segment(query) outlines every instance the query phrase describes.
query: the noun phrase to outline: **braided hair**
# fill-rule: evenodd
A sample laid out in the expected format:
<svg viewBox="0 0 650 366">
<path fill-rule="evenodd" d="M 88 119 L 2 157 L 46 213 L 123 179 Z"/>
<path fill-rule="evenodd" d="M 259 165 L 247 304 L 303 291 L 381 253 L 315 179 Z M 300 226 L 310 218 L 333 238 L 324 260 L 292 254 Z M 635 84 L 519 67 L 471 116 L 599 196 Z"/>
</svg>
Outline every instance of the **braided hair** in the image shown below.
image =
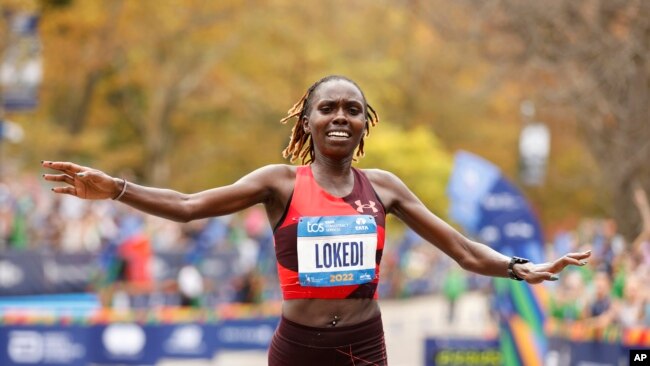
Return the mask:
<svg viewBox="0 0 650 366">
<path fill-rule="evenodd" d="M 311 85 L 305 93 L 287 112 L 287 116 L 281 119 L 281 123 L 285 124 L 291 119 L 295 117 L 296 121 L 292 129 L 291 137 L 288 145 L 283 151 L 283 158 L 289 158 L 292 163 L 300 157 L 302 164 L 308 164 L 314 161 L 314 147 L 311 135 L 305 132 L 301 122 L 306 115 L 310 112 L 313 94 L 317 87 L 326 82 L 334 80 L 345 80 L 355 85 L 362 95 L 364 102 L 366 122 L 366 128 L 354 157 L 355 162 L 359 158 L 364 156 L 364 138 L 369 135 L 371 126 L 375 126 L 379 121 L 378 116 L 374 109 L 368 104 L 361 88 L 353 81 L 346 77 L 338 75 L 331 75 L 323 78 Z"/>
</svg>

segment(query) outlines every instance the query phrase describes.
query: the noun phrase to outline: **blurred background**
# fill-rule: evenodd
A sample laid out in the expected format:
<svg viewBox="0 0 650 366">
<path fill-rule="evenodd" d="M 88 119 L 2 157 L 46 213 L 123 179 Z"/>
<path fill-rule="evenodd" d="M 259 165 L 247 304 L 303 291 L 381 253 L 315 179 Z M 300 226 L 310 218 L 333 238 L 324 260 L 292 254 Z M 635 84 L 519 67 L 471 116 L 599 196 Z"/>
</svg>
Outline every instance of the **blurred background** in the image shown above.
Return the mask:
<svg viewBox="0 0 650 366">
<path fill-rule="evenodd" d="M 650 186 L 650 2 L 642 0 L 528 1 L 493 0 L 423 1 L 416 0 L 299 2 L 286 0 L 160 1 L 0 0 L 0 364 L 77 365 L 100 364 L 142 364 L 261 365 L 281 308 L 271 232 L 262 206 L 235 215 L 181 224 L 143 215 L 119 203 L 55 196 L 41 179 L 40 160 L 71 160 L 138 183 L 191 192 L 226 184 L 265 164 L 280 163 L 292 127 L 278 122 L 312 83 L 329 74 L 342 74 L 358 82 L 381 119 L 366 142 L 366 155 L 357 166 L 386 169 L 398 175 L 438 215 L 465 233 L 504 252 L 547 261 L 570 251 L 592 249 L 589 265 L 563 272 L 558 282 L 533 287 L 469 274 L 395 220 L 390 220 L 380 290 L 390 365 L 566 365 L 580 362 L 607 365 L 625 362 L 629 348 L 650 348 L 650 210 L 646 193 Z"/>
</svg>

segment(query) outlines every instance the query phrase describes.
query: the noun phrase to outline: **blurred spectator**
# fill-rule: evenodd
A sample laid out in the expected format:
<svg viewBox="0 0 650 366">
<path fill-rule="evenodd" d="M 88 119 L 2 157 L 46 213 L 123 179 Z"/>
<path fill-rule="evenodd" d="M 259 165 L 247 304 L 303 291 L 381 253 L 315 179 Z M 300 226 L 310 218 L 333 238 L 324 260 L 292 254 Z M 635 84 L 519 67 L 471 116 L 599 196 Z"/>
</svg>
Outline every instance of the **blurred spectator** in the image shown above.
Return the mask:
<svg viewBox="0 0 650 366">
<path fill-rule="evenodd" d="M 276 259 L 274 249 L 273 232 L 267 221 L 266 215 L 261 207 L 253 207 L 245 214 L 244 225 L 246 232 L 249 237 L 257 242 L 257 251 L 258 255 L 256 267 L 256 271 L 264 276 L 272 275 L 276 270 Z"/>
<path fill-rule="evenodd" d="M 593 326 L 594 329 L 598 338 L 602 337 L 604 330 L 611 324 L 613 315 L 612 306 L 613 300 L 611 296 L 611 280 L 608 273 L 604 271 L 599 271 L 594 275 L 593 282 L 593 296 L 585 308 L 585 312 L 584 317 L 589 325 Z"/>
<path fill-rule="evenodd" d="M 180 304 L 182 306 L 197 307 L 201 307 L 201 297 L 204 292 L 204 280 L 199 270 L 194 265 L 185 265 L 180 270 L 178 274 L 178 287 L 181 295 Z"/>
<path fill-rule="evenodd" d="M 598 271 L 594 277 L 594 294 L 592 299 L 585 309 L 587 318 L 595 318 L 607 313 L 612 305 L 611 290 L 611 282 L 608 274 L 603 271 Z"/>
<path fill-rule="evenodd" d="M 147 236 L 141 233 L 137 233 L 126 238 L 119 246 L 118 252 L 120 257 L 125 262 L 125 277 L 132 291 L 142 292 L 151 290 L 152 283 L 151 270 L 151 258 L 152 254 L 149 240 Z"/>
<path fill-rule="evenodd" d="M 243 303 L 258 304 L 262 302 L 262 288 L 263 282 L 256 270 L 250 270 L 249 272 L 239 278 L 237 282 L 236 289 L 235 302 Z"/>
<path fill-rule="evenodd" d="M 646 282 L 645 287 L 641 292 L 645 295 L 643 309 L 643 315 L 641 327 L 642 326 L 646 328 L 650 328 L 650 284 Z"/>
<path fill-rule="evenodd" d="M 467 291 L 467 285 L 466 276 L 459 266 L 452 265 L 447 273 L 443 282 L 443 293 L 449 305 L 448 320 L 449 323 L 453 323 L 456 315 L 457 300 Z"/>
<path fill-rule="evenodd" d="M 626 280 L 624 289 L 623 298 L 614 303 L 614 321 L 623 328 L 627 328 L 640 327 L 643 317 L 644 304 L 646 295 L 642 291 L 643 287 L 639 277 L 635 275 L 629 275 Z"/>
<path fill-rule="evenodd" d="M 645 191 L 640 186 L 636 186 L 634 190 L 634 201 L 642 220 L 641 230 L 639 234 L 632 243 L 632 248 L 634 252 L 634 257 L 638 258 L 639 262 L 639 271 L 646 279 L 650 279 L 650 205 Z"/>
<path fill-rule="evenodd" d="M 632 243 L 633 257 L 638 259 L 638 265 L 636 269 L 637 274 L 641 280 L 641 291 L 643 298 L 642 320 L 640 325 L 650 328 L 650 204 L 646 193 L 639 184 L 634 189 L 634 202 L 640 214 L 642 221 L 641 230 L 639 234 Z"/>
<path fill-rule="evenodd" d="M 635 272 L 636 264 L 635 258 L 626 254 L 625 256 L 619 256 L 614 258 L 611 266 L 610 267 L 612 272 L 613 278 L 613 286 L 612 293 L 615 298 L 619 299 L 624 297 L 624 288 L 626 284 L 627 278 Z"/>
<path fill-rule="evenodd" d="M 182 224 L 181 226 L 176 223 L 153 215 L 146 215 L 144 224 L 146 233 L 150 239 L 152 249 L 156 252 L 174 252 L 180 250 L 179 245 L 183 240 Z"/>
<path fill-rule="evenodd" d="M 566 321 L 575 321 L 581 318 L 585 306 L 584 299 L 584 291 L 585 285 L 582 276 L 579 271 L 569 271 L 560 278 L 560 282 L 555 291 L 551 299 L 550 312 L 554 318 Z"/>
</svg>

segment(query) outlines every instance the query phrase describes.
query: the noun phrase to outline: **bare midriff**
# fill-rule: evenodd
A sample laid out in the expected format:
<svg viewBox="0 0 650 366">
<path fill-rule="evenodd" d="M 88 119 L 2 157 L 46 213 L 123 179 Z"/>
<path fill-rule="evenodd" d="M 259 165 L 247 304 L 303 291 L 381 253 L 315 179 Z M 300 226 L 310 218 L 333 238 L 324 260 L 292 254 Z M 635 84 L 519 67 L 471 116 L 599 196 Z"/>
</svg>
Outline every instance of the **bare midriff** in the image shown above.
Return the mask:
<svg viewBox="0 0 650 366">
<path fill-rule="evenodd" d="M 294 300 L 284 300 L 282 309 L 283 315 L 287 319 L 300 324 L 312 327 L 320 327 L 324 328 L 355 325 L 380 315 L 380 310 L 376 299 L 292 299 Z"/>
</svg>

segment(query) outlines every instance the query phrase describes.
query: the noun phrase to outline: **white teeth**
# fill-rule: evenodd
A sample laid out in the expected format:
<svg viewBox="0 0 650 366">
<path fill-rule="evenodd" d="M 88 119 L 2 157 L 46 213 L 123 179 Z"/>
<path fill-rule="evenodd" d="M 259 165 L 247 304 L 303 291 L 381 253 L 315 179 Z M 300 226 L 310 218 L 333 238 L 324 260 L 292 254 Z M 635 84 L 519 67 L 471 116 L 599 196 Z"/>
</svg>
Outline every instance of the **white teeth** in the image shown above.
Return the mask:
<svg viewBox="0 0 650 366">
<path fill-rule="evenodd" d="M 341 131 L 332 131 L 327 134 L 328 136 L 345 137 L 349 137 L 349 134 L 345 132 Z"/>
</svg>

